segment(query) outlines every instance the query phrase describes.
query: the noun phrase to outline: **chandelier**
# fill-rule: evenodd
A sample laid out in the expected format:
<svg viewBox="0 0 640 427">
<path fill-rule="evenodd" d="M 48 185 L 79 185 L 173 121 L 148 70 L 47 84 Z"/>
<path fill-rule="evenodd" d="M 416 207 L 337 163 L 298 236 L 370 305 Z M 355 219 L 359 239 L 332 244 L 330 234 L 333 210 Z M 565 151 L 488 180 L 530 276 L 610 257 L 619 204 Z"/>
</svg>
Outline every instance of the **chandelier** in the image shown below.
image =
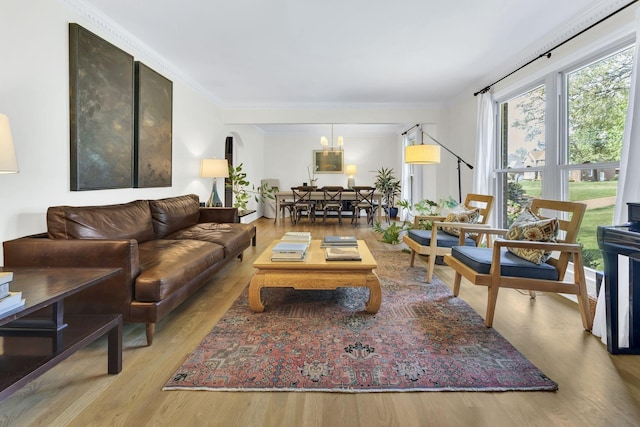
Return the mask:
<svg viewBox="0 0 640 427">
<path fill-rule="evenodd" d="M 334 149 L 334 134 L 333 123 L 331 126 L 331 147 L 329 147 L 329 142 L 327 137 L 323 136 L 319 139 L 322 147 L 324 156 L 328 156 L 329 152 L 333 152 L 342 151 L 343 147 L 343 136 L 338 136 L 337 140 L 337 144 Z"/>
</svg>

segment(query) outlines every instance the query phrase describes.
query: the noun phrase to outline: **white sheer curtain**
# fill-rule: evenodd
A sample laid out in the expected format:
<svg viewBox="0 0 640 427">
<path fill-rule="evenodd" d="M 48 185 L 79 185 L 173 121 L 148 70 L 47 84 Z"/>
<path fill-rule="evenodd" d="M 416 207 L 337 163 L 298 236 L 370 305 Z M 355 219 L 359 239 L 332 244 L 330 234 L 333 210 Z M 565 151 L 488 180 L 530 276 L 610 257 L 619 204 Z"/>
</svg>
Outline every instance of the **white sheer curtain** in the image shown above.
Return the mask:
<svg viewBox="0 0 640 427">
<path fill-rule="evenodd" d="M 421 144 L 422 133 L 420 131 L 421 127 L 416 127 L 408 133 L 403 135 L 402 147 L 403 147 L 402 153 L 403 158 L 402 183 L 401 191 L 403 200 L 409 200 L 412 205 L 419 201 L 423 198 L 422 194 L 423 176 L 422 168 L 417 165 L 409 164 L 405 163 L 404 158 L 405 147 L 414 144 Z M 401 212 L 401 219 L 409 219 L 409 212 Z"/>
<path fill-rule="evenodd" d="M 495 176 L 495 142 L 494 138 L 495 116 L 494 112 L 495 104 L 492 96 L 490 92 L 486 92 L 478 95 L 478 106 L 476 140 L 476 150 L 474 174 L 473 185 L 473 192 L 479 194 L 494 194 Z M 495 226 L 495 215 L 491 215 L 489 219 L 489 223 Z"/>
<path fill-rule="evenodd" d="M 622 145 L 619 176 L 616 203 L 614 213 L 614 224 L 622 224 L 627 222 L 627 202 L 640 202 L 640 180 L 633 168 L 640 164 L 640 104 L 640 75 L 639 71 L 640 61 L 640 7 L 636 11 L 636 42 L 629 94 L 629 100 Z M 628 258 L 619 256 L 619 279 L 618 283 L 619 299 L 619 347 L 628 347 L 629 321 L 629 297 Z M 606 344 L 607 339 L 606 328 L 606 314 L 605 309 L 604 286 L 602 286 L 598 298 L 592 333 L 597 336 Z"/>
</svg>

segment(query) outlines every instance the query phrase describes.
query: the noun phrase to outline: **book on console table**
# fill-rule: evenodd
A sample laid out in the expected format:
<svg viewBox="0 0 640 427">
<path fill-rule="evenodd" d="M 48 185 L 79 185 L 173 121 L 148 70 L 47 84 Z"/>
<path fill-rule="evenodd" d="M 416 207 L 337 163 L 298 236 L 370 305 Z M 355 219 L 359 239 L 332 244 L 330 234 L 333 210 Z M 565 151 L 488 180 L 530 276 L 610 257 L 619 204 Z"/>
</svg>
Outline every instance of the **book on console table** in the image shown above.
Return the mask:
<svg viewBox="0 0 640 427">
<path fill-rule="evenodd" d="M 22 292 L 9 292 L 9 295 L 4 297 L 0 299 L 0 315 L 4 314 L 19 308 L 25 305 L 25 299 L 22 298 Z"/>
<path fill-rule="evenodd" d="M 321 247 L 358 247 L 356 236 L 325 236 L 321 243 Z"/>
<path fill-rule="evenodd" d="M 325 259 L 328 261 L 360 261 L 361 257 L 357 247 L 326 247 L 325 250 Z"/>
<path fill-rule="evenodd" d="M 0 298 L 3 298 L 9 295 L 9 284 L 13 279 L 13 273 L 11 272 L 0 272 Z"/>
</svg>

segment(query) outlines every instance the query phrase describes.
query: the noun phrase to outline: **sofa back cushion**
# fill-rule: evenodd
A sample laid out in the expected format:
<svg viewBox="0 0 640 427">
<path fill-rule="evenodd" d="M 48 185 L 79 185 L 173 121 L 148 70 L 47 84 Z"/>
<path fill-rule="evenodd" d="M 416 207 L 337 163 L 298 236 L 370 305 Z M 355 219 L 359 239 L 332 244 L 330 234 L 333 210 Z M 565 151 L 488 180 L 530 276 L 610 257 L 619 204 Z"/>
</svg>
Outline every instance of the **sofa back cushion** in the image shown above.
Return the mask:
<svg viewBox="0 0 640 427">
<path fill-rule="evenodd" d="M 124 204 L 79 207 L 65 206 L 50 207 L 47 212 L 47 224 L 49 237 L 53 239 L 136 239 L 139 243 L 154 239 L 154 233 L 150 210 L 148 201 L 140 200 Z"/>
<path fill-rule="evenodd" d="M 199 219 L 199 197 L 196 195 L 187 195 L 163 199 L 149 201 L 155 237 L 159 239 L 184 228 L 197 224 Z"/>
</svg>

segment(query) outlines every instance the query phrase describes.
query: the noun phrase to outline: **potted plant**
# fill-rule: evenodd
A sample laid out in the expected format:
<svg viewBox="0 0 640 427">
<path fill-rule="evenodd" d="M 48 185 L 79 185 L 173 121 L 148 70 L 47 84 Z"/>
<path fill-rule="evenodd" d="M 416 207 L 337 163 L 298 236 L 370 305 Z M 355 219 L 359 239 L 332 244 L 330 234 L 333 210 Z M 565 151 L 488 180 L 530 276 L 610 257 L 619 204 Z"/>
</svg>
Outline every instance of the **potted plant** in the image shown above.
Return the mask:
<svg viewBox="0 0 640 427">
<path fill-rule="evenodd" d="M 397 204 L 409 212 L 409 216 L 415 215 L 430 216 L 437 216 L 442 215 L 445 209 L 450 210 L 454 208 L 458 205 L 457 201 L 451 197 L 447 198 L 441 197 L 438 202 L 429 199 L 425 199 L 411 205 L 410 201 L 405 199 L 399 202 Z M 420 221 L 419 228 L 430 230 L 431 228 L 431 221 Z"/>
<path fill-rule="evenodd" d="M 411 224 L 406 221 L 398 222 L 393 221 L 387 228 L 383 228 L 380 222 L 376 221 L 373 228 L 373 231 L 381 235 L 381 242 L 395 245 L 400 243 L 400 237 L 402 233 L 411 227 Z"/>
<path fill-rule="evenodd" d="M 398 213 L 398 209 L 395 204 L 395 199 L 401 196 L 401 185 L 400 180 L 395 177 L 392 168 L 387 168 L 383 167 L 377 171 L 376 179 L 374 185 L 377 191 L 382 192 L 383 201 L 389 210 L 389 216 L 392 218 L 396 218 Z"/>
<path fill-rule="evenodd" d="M 316 187 L 317 185 L 317 179 L 315 175 L 316 174 L 317 166 L 308 165 L 307 168 L 309 180 L 309 186 Z"/>
<path fill-rule="evenodd" d="M 246 178 L 246 173 L 242 171 L 243 165 L 241 162 L 236 168 L 229 164 L 229 180 L 231 184 L 231 188 L 234 195 L 233 207 L 236 207 L 240 210 L 246 210 L 252 193 L 256 202 L 263 201 L 266 199 L 274 199 L 274 194 L 276 189 L 265 183 L 257 188 L 251 184 Z M 251 189 L 249 189 L 249 185 L 251 185 Z"/>
</svg>

